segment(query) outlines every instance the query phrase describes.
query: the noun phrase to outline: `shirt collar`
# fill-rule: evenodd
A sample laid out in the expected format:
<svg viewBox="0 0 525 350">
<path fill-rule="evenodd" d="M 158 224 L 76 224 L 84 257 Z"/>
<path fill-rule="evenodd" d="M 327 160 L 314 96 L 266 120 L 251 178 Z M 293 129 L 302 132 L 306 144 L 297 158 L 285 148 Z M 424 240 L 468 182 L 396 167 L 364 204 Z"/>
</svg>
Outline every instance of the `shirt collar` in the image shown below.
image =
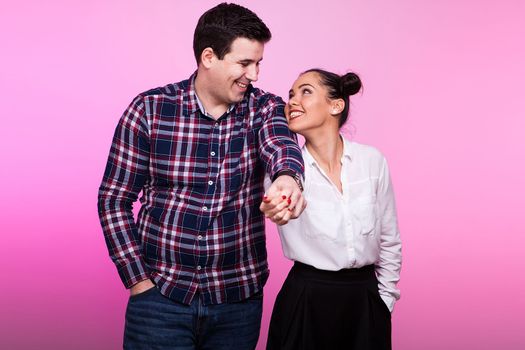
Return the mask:
<svg viewBox="0 0 525 350">
<path fill-rule="evenodd" d="M 317 162 L 315 160 L 308 150 L 305 143 L 302 147 L 303 159 L 305 164 L 308 164 L 312 166 Z"/>
<path fill-rule="evenodd" d="M 352 158 L 352 143 L 348 140 L 342 135 L 340 134 L 341 139 L 342 137 L 343 143 L 343 157 L 347 157 L 351 162 Z M 312 165 L 312 166 L 317 163 L 313 156 L 311 155 L 306 146 L 306 144 L 304 144 L 302 148 L 303 154 L 303 159 L 306 165 L 307 164 Z"/>
<path fill-rule="evenodd" d="M 352 161 L 353 155 L 353 147 L 352 142 L 351 142 L 348 140 L 342 135 L 340 135 L 343 141 L 343 157 L 348 157 L 350 161 Z"/>
</svg>

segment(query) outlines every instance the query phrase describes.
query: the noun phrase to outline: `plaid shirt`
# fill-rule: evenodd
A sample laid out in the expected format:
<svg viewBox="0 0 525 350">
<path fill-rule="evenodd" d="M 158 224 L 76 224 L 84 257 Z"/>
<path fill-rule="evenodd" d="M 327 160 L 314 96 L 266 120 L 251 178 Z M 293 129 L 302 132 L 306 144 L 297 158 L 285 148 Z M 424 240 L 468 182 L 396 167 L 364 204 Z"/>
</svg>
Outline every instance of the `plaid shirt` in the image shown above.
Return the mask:
<svg viewBox="0 0 525 350">
<path fill-rule="evenodd" d="M 188 305 L 198 292 L 205 304 L 215 304 L 243 300 L 260 291 L 267 280 L 268 274 L 263 215 L 258 208 L 264 192 L 263 183 L 265 172 L 273 178 L 280 172 L 287 170 L 302 175 L 304 171 L 302 157 L 294 135 L 288 129 L 284 113 L 284 103 L 280 98 L 250 86 L 243 100 L 228 110 L 221 118 L 214 120 L 206 115 L 199 106 L 194 87 L 195 73 L 189 80 L 148 91 L 136 97 L 121 118 L 115 132 L 98 198 L 98 211 L 110 255 L 126 288 L 151 277 L 164 295 Z M 137 199 L 142 190 L 141 206 L 136 223 L 133 216 L 132 205 Z"/>
</svg>

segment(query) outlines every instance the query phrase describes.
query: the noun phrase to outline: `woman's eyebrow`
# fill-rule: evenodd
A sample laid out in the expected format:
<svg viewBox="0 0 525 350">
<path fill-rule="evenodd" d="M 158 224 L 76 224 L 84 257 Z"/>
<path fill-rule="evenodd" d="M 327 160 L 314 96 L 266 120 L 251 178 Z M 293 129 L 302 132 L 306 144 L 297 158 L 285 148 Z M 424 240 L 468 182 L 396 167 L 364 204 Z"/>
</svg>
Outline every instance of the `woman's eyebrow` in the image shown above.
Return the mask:
<svg viewBox="0 0 525 350">
<path fill-rule="evenodd" d="M 314 90 L 315 88 L 313 85 L 306 83 L 302 84 L 298 87 L 301 88 L 305 86 L 309 86 L 313 88 Z"/>
</svg>

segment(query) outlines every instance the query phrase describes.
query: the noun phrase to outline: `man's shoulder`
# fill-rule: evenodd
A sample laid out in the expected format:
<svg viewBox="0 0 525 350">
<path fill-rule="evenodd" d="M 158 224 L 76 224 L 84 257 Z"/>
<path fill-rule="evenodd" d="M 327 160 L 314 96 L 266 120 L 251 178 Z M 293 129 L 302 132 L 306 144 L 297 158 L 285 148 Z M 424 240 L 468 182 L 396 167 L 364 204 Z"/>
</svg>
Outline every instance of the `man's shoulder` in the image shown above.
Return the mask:
<svg viewBox="0 0 525 350">
<path fill-rule="evenodd" d="M 279 96 L 274 94 L 252 86 L 250 93 L 250 97 L 255 103 L 258 108 L 274 108 L 275 106 L 284 105 L 283 99 Z"/>
<path fill-rule="evenodd" d="M 171 83 L 166 85 L 150 89 L 143 92 L 138 95 L 145 99 L 152 98 L 156 98 L 160 97 L 171 98 L 177 97 L 182 95 L 188 90 L 189 80 L 185 80 L 175 83 Z"/>
</svg>

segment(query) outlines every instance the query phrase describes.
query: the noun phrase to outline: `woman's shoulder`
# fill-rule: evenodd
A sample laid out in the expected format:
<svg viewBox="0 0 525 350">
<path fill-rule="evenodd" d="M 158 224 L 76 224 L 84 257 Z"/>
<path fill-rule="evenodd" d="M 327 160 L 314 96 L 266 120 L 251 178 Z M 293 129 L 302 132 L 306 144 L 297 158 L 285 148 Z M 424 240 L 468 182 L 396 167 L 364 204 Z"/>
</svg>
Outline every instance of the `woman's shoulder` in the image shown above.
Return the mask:
<svg viewBox="0 0 525 350">
<path fill-rule="evenodd" d="M 343 139 L 345 143 L 345 148 L 344 153 L 352 159 L 353 158 L 361 160 L 378 161 L 382 162 L 385 158 L 383 154 L 380 150 L 373 146 L 349 140 L 343 136 Z"/>
</svg>

